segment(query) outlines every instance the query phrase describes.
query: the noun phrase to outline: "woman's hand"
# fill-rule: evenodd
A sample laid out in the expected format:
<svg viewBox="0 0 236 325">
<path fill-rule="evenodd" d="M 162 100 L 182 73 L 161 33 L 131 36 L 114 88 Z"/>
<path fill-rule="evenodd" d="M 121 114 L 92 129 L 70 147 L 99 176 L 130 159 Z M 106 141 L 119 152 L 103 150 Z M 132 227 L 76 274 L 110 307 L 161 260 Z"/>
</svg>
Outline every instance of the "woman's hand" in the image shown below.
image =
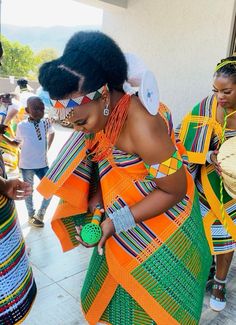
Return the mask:
<svg viewBox="0 0 236 325">
<path fill-rule="evenodd" d="M 99 255 L 102 255 L 103 253 L 103 248 L 107 239 L 108 239 L 113 235 L 115 234 L 115 229 L 112 220 L 110 218 L 106 218 L 101 224 L 102 232 L 102 236 L 98 244 L 98 251 Z"/>
<path fill-rule="evenodd" d="M 83 241 L 81 237 L 80 238 L 81 229 L 82 231 L 82 226 L 76 226 L 75 228 L 78 235 L 79 236 L 75 236 L 75 237 L 79 243 L 83 245 L 84 247 L 89 248 L 95 247 L 97 244 L 90 245 Z"/>
<path fill-rule="evenodd" d="M 99 182 L 98 187 L 96 193 L 94 193 L 94 194 L 90 199 L 88 204 L 89 210 L 92 214 L 97 206 L 98 206 L 102 207 L 103 205 L 102 193 L 101 190 L 100 184 Z"/>
<path fill-rule="evenodd" d="M 19 179 L 4 179 L 4 186 L 2 183 L 1 188 L 1 193 L 10 198 L 14 200 L 22 200 L 26 198 L 28 196 L 32 194 L 32 187 L 30 184 Z"/>
<path fill-rule="evenodd" d="M 112 221 L 110 218 L 106 218 L 101 224 L 102 232 L 102 236 L 100 240 L 97 244 L 91 245 L 88 244 L 83 241 L 80 236 L 80 233 L 82 229 L 82 226 L 76 227 L 76 231 L 78 235 L 74 237 L 84 246 L 88 248 L 94 247 L 97 245 L 99 255 L 102 255 L 103 253 L 103 247 L 105 244 L 106 240 L 110 238 L 115 232 L 115 229 Z"/>
<path fill-rule="evenodd" d="M 4 134 L 6 131 L 8 127 L 7 125 L 1 124 L 0 125 L 0 134 Z"/>
<path fill-rule="evenodd" d="M 210 158 L 215 169 L 219 176 L 220 175 L 221 177 L 222 169 L 219 162 L 218 163 L 217 156 L 219 152 L 220 151 L 216 150 L 214 151 L 213 151 L 210 157 Z"/>
</svg>

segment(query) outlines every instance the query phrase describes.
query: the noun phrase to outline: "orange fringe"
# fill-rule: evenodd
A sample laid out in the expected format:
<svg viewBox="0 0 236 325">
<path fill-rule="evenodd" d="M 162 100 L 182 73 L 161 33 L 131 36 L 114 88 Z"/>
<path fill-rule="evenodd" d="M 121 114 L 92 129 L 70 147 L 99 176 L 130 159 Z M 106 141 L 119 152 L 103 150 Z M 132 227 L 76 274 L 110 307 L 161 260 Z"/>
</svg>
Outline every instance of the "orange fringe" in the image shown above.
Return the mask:
<svg viewBox="0 0 236 325">
<path fill-rule="evenodd" d="M 119 136 L 127 117 L 129 104 L 130 104 L 130 100 L 131 96 L 126 93 L 119 101 L 111 113 L 107 121 L 105 128 L 101 131 L 96 134 L 94 138 L 86 140 L 87 149 L 91 152 L 89 153 L 92 157 L 93 155 L 92 160 L 97 162 L 107 157 L 111 154 L 113 146 L 114 146 Z"/>
</svg>

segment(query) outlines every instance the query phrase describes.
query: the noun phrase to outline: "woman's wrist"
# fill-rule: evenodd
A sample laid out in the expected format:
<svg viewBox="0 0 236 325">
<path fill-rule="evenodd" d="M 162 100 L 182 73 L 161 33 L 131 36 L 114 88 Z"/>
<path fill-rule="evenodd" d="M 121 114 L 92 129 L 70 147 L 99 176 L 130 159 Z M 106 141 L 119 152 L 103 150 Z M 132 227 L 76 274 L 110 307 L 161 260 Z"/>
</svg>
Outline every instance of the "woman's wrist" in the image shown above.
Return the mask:
<svg viewBox="0 0 236 325">
<path fill-rule="evenodd" d="M 4 179 L 4 178 L 0 176 L 0 192 L 2 195 L 6 195 L 6 189 L 7 183 L 7 179 Z"/>
<path fill-rule="evenodd" d="M 115 232 L 119 234 L 120 232 L 129 230 L 130 229 L 135 227 L 136 225 L 134 218 L 128 206 L 126 206 L 112 213 L 108 213 L 109 218 L 112 220 L 115 230 Z"/>
<path fill-rule="evenodd" d="M 215 153 L 213 152 L 215 151 L 211 150 L 207 152 L 206 156 L 206 160 L 209 164 L 213 164 L 213 162 L 211 158 L 211 155 Z"/>
</svg>

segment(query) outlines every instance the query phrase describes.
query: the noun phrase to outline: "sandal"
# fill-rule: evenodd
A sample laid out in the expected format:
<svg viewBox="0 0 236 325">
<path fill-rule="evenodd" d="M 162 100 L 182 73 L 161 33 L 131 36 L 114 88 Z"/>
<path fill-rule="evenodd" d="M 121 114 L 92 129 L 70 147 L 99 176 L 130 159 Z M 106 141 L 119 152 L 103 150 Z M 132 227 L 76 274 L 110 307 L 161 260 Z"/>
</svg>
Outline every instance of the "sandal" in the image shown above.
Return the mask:
<svg viewBox="0 0 236 325">
<path fill-rule="evenodd" d="M 214 282 L 212 288 L 212 290 L 217 290 L 220 297 L 218 297 L 214 294 L 211 295 L 210 300 L 210 308 L 213 310 L 218 312 L 223 310 L 225 308 L 226 304 L 226 290 L 225 286 L 226 284 L 226 280 L 224 281 L 217 280 L 215 276 L 214 278 Z"/>
<path fill-rule="evenodd" d="M 29 218 L 28 223 L 33 226 L 36 227 L 40 227 L 40 228 L 44 227 L 44 222 L 34 217 L 30 217 L 32 218 Z"/>
</svg>

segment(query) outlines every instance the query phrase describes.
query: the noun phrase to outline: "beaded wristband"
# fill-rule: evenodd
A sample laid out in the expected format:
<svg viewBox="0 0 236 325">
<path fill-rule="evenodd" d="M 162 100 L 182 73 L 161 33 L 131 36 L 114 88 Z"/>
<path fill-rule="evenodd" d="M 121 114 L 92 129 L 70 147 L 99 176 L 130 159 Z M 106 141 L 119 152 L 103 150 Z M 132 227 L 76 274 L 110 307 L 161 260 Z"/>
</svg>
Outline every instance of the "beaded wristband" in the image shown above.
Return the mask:
<svg viewBox="0 0 236 325">
<path fill-rule="evenodd" d="M 108 213 L 109 218 L 112 220 L 116 233 L 118 233 L 118 234 L 123 231 L 126 231 L 136 226 L 133 215 L 127 205 L 124 207 L 112 213 Z"/>
<path fill-rule="evenodd" d="M 206 161 L 210 164 L 214 163 L 213 162 L 211 159 L 211 154 L 215 152 L 212 150 L 211 150 L 207 152 L 206 157 Z"/>
</svg>

